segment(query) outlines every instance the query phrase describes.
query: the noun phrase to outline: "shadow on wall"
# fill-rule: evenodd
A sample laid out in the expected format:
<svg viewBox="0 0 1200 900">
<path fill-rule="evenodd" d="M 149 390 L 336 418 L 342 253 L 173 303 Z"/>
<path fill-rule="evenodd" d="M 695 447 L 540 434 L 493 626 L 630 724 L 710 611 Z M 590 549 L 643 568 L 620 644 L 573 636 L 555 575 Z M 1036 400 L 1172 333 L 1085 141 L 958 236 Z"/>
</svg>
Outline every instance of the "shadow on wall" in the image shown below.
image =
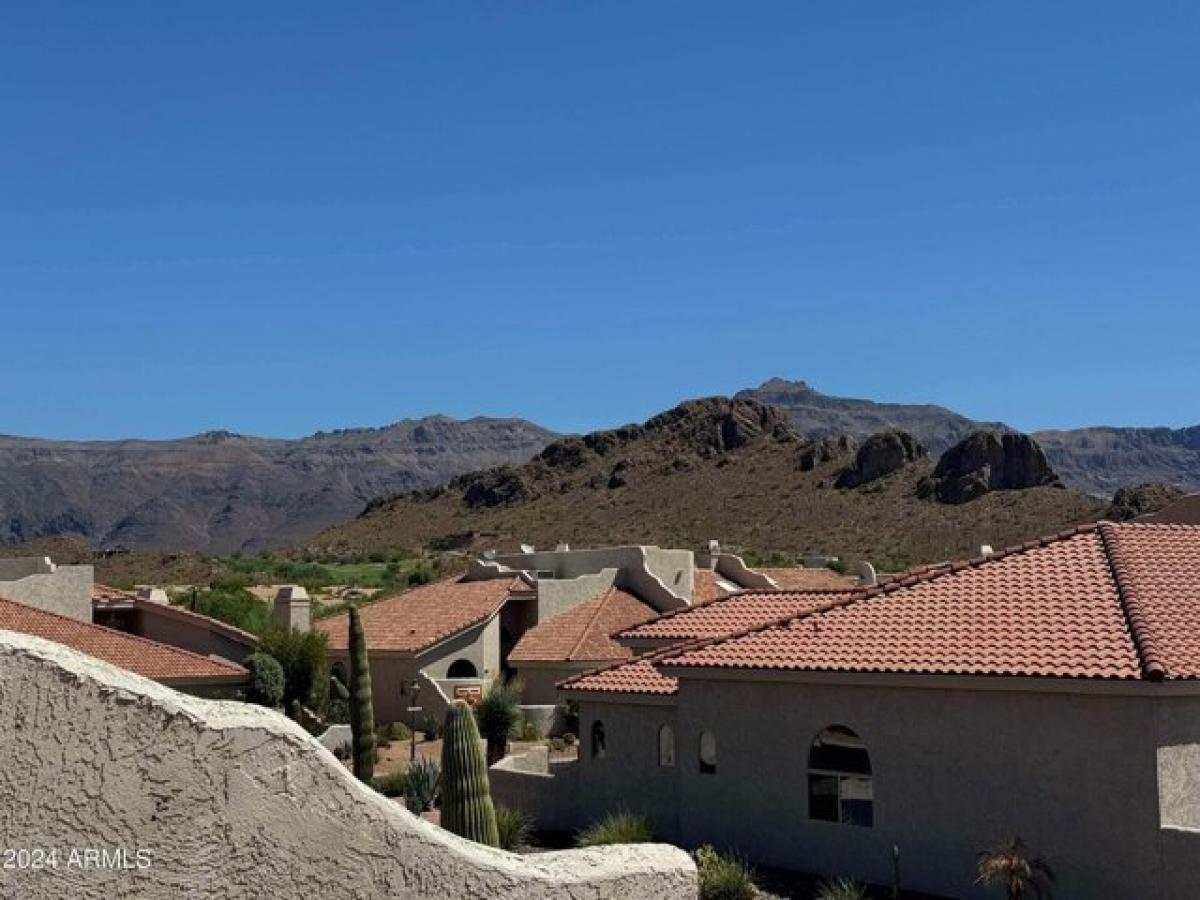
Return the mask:
<svg viewBox="0 0 1200 900">
<path fill-rule="evenodd" d="M 0 869 L 0 895 L 28 898 L 117 895 L 162 896 L 353 896 L 497 898 L 695 898 L 695 867 L 683 850 L 663 845 L 626 846 L 522 856 L 473 844 L 423 821 L 362 784 L 301 728 L 275 712 L 239 702 L 213 702 L 192 698 L 42 639 L 0 631 L 0 802 L 0 830 L 14 845 L 126 849 L 132 862 L 143 849 L 148 866 L 126 869 L 99 867 L 34 871 Z"/>
</svg>

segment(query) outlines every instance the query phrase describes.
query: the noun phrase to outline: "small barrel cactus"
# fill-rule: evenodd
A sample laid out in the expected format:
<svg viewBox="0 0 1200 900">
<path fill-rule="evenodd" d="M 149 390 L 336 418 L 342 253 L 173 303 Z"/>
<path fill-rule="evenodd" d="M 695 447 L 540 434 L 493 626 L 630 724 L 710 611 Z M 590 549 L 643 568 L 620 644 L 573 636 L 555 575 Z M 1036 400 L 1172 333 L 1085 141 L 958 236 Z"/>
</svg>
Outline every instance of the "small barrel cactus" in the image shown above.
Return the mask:
<svg viewBox="0 0 1200 900">
<path fill-rule="evenodd" d="M 449 706 L 444 723 L 441 782 L 441 825 L 446 829 L 468 839 L 494 847 L 499 847 L 499 834 L 484 754 L 480 744 L 480 736 L 471 707 L 460 699 Z"/>
</svg>

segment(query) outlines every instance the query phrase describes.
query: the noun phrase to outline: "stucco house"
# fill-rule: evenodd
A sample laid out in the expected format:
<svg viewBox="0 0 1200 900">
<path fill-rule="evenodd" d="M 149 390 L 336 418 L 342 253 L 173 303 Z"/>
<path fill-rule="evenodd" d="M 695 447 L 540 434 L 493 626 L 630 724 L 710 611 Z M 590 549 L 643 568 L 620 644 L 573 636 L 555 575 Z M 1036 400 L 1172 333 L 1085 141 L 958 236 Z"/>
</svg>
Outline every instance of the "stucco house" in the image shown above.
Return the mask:
<svg viewBox="0 0 1200 900">
<path fill-rule="evenodd" d="M 1059 873 L 1056 897 L 1200 897 L 1200 526 L 1100 523 L 962 563 L 926 570 L 853 592 L 824 592 L 773 602 L 734 597 L 627 630 L 621 640 L 660 638 L 663 644 L 643 657 L 566 681 L 562 691 L 579 703 L 582 747 L 579 762 L 524 775 L 506 761 L 493 768 L 493 787 L 501 802 L 524 807 L 555 827 L 575 827 L 617 807 L 651 816 L 661 836 L 686 846 L 707 842 L 741 850 L 760 863 L 889 883 L 897 847 L 903 887 L 950 897 L 986 897 L 974 881 L 975 854 L 1018 834 Z"/>
<path fill-rule="evenodd" d="M 248 680 L 249 673 L 241 665 L 191 652 L 163 643 L 127 634 L 117 630 L 0 598 L 0 630 L 20 633 L 47 639 L 130 672 L 141 675 L 185 693 L 212 698 L 236 698 Z"/>
<path fill-rule="evenodd" d="M 440 716 L 454 697 L 478 698 L 498 676 L 515 676 L 523 682 L 526 716 L 548 728 L 555 719 L 555 707 L 563 702 L 555 683 L 576 673 L 631 658 L 633 651 L 610 637 L 665 612 L 679 610 L 750 586 L 775 587 L 777 577 L 802 578 L 847 586 L 858 582 L 827 570 L 798 570 L 806 574 L 769 576 L 745 566 L 737 556 L 712 549 L 698 556 L 690 550 L 632 545 L 589 549 L 526 550 L 516 554 L 487 554 L 473 561 L 465 574 L 413 589 L 363 607 L 361 613 L 369 651 L 376 716 L 381 722 L 409 720 L 412 706 L 420 706 L 421 715 Z M 345 665 L 348 658 L 348 620 L 342 615 L 318 621 L 313 627 L 328 635 L 333 665 Z"/>
<path fill-rule="evenodd" d="M 92 621 L 97 624 L 206 656 L 240 663 L 257 649 L 258 637 L 229 624 L 170 603 L 166 593 L 160 589 L 145 589 L 135 592 L 128 592 L 95 582 L 92 592 Z"/>
</svg>

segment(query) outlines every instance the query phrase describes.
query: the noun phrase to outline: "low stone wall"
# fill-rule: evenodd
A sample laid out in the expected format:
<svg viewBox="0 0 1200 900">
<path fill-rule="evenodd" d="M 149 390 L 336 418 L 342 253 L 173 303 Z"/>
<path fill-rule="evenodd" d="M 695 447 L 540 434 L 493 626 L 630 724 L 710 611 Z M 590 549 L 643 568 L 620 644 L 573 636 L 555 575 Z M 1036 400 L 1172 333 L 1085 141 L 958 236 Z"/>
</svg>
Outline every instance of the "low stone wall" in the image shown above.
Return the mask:
<svg viewBox="0 0 1200 900">
<path fill-rule="evenodd" d="M 569 898 L 695 898 L 695 868 L 682 850 L 664 845 L 644 845 L 521 856 L 472 844 L 414 816 L 359 782 L 307 733 L 281 715 L 254 705 L 194 699 L 47 641 L 0 630 L 0 830 L 7 846 L 57 850 L 56 865 L 38 870 L 0 868 L 0 898 L 218 897 Z"/>
<path fill-rule="evenodd" d="M 497 804 L 524 812 L 533 819 L 538 829 L 549 831 L 575 831 L 585 823 L 581 821 L 578 801 L 579 781 L 578 761 L 549 764 L 545 752 L 532 752 L 525 754 L 507 757 L 488 770 L 493 799 Z"/>
</svg>

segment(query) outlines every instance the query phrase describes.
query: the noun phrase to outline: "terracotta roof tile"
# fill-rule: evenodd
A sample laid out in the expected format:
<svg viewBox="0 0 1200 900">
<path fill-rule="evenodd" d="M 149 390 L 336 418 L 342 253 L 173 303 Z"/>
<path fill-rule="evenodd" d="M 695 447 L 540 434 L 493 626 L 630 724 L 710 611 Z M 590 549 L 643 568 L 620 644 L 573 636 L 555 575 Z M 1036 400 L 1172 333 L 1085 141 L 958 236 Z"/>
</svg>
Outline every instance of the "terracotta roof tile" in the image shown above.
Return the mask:
<svg viewBox="0 0 1200 900">
<path fill-rule="evenodd" d="M 665 613 L 645 623 L 621 632 L 619 637 L 623 639 L 638 639 L 684 641 L 719 637 L 820 607 L 829 601 L 831 595 L 840 596 L 840 592 L 748 591 L 714 599 L 709 602 Z"/>
<path fill-rule="evenodd" d="M 708 602 L 727 595 L 732 592 L 723 586 L 721 580 L 715 571 L 711 569 L 698 569 L 694 570 L 694 583 L 692 600 L 693 604 Z"/>
<path fill-rule="evenodd" d="M 394 596 L 362 607 L 360 614 L 369 649 L 414 653 L 434 645 L 449 637 L 490 618 L 503 604 L 510 593 L 527 591 L 528 587 L 522 579 L 502 578 L 466 582 L 456 577 L 412 589 Z M 348 647 L 348 613 L 315 622 L 314 628 L 328 635 L 331 649 L 345 651 Z"/>
<path fill-rule="evenodd" d="M 633 653 L 610 637 L 614 632 L 647 621 L 657 615 L 656 611 L 630 594 L 614 587 L 597 596 L 529 629 L 520 639 L 509 654 L 510 662 L 604 661 L 629 658 Z"/>
<path fill-rule="evenodd" d="M 770 578 L 780 590 L 797 591 L 851 590 L 858 586 L 858 580 L 854 577 L 841 574 L 831 569 L 822 568 L 787 567 L 785 568 L 760 568 L 755 571 Z"/>
<path fill-rule="evenodd" d="M 93 582 L 92 596 L 93 602 L 124 601 L 132 600 L 134 595 L 130 592 L 125 591 L 97 582 Z"/>
<path fill-rule="evenodd" d="M 671 695 L 677 692 L 677 679 L 665 674 L 655 664 L 661 654 L 650 654 L 617 665 L 576 676 L 559 683 L 559 688 L 579 691 L 634 694 Z"/>
<path fill-rule="evenodd" d="M 248 671 L 241 666 L 208 657 L 101 626 L 83 622 L 6 600 L 0 599 L 0 629 L 38 636 L 61 644 L 121 668 L 167 684 L 204 682 L 208 680 L 237 681 L 246 676 Z"/>
<path fill-rule="evenodd" d="M 908 577 L 853 595 L 853 601 L 820 613 L 799 616 L 690 649 L 670 659 L 669 665 L 788 669 L 1140 679 L 1200 677 L 1200 643 L 1194 626 L 1200 609 L 1200 527 L 1188 526 L 1101 523 L 1025 544 L 998 554 Z"/>
</svg>

